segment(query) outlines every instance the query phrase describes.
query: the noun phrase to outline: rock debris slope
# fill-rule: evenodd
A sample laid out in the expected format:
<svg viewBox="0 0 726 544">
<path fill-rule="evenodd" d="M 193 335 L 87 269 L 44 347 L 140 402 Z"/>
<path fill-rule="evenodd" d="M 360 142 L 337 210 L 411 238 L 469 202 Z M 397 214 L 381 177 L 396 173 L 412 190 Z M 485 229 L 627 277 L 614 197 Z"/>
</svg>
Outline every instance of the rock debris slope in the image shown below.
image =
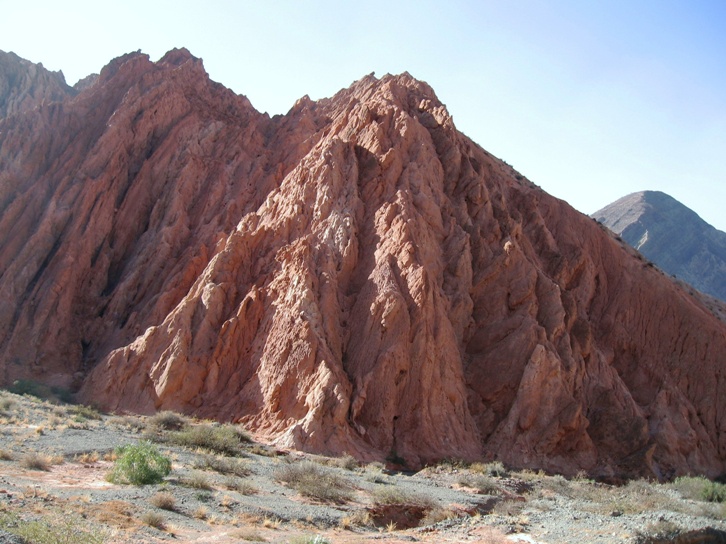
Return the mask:
<svg viewBox="0 0 726 544">
<path fill-rule="evenodd" d="M 644 191 L 625 196 L 592 215 L 623 238 L 623 239 L 666 272 L 686 281 L 699 290 L 726 302 L 726 233 L 718 230 L 704 221 L 694 212 L 665 193 L 654 191 Z"/>
<path fill-rule="evenodd" d="M 0 360 L 3 384 L 25 377 L 79 389 L 80 397 L 108 409 L 147 412 L 167 408 L 243 424 L 283 446 L 327 453 L 349 452 L 365 459 L 396 459 L 414 467 L 439 458 L 498 458 L 507 463 L 572 473 L 583 469 L 602 476 L 669 475 L 691 471 L 720 474 L 726 452 L 724 366 L 726 326 L 660 272 L 646 266 L 595 222 L 536 187 L 460 133 L 430 87 L 408 75 L 364 78 L 326 100 L 300 99 L 286 115 L 270 118 L 254 110 L 248 100 L 209 80 L 200 61 L 184 50 L 173 50 L 155 64 L 139 53 L 112 60 L 92 85 L 75 96 L 0 121 Z"/>
</svg>

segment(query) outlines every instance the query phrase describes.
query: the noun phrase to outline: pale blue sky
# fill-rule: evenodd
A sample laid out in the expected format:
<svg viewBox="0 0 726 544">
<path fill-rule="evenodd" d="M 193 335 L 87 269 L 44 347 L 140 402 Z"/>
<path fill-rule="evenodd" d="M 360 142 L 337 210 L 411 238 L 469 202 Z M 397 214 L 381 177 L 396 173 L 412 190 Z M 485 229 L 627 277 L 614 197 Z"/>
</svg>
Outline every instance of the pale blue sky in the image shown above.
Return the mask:
<svg viewBox="0 0 726 544">
<path fill-rule="evenodd" d="M 156 60 L 173 47 L 185 47 L 202 59 L 211 78 L 248 97 L 257 109 L 273 114 L 286 112 L 299 96 L 326 97 L 374 70 L 377 75 L 406 71 L 432 85 L 453 116 L 458 128 L 549 192 L 588 214 L 628 193 L 645 189 L 663 190 L 684 203 L 716 227 L 726 231 L 726 11 L 726 0 L 608 0 L 370 1 L 363 3 L 337 1 L 127 1 L 108 8 L 109 3 L 96 1 L 38 1 L 23 3 L 0 0 L 0 48 L 64 73 L 69 84 L 101 68 L 114 57 L 139 48 Z"/>
</svg>

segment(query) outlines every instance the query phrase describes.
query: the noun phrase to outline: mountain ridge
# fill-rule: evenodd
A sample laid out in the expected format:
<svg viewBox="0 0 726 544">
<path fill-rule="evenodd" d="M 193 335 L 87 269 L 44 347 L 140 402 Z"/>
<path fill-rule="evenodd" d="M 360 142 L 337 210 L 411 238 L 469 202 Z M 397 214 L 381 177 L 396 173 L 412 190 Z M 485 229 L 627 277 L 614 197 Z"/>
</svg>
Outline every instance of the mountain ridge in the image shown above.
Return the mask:
<svg viewBox="0 0 726 544">
<path fill-rule="evenodd" d="M 726 327 L 703 304 L 640 259 L 595 222 L 546 193 L 457 131 L 451 116 L 430 87 L 408 75 L 363 78 L 325 100 L 300 99 L 286 115 L 270 117 L 254 110 L 247 99 L 209 80 L 201 62 L 185 50 L 173 50 L 155 63 L 139 52 L 119 57 L 102 70 L 96 82 L 73 97 L 0 119 L 0 288 L 0 382 L 34 379 L 79 390 L 79 398 L 111 410 L 150 413 L 164 408 L 243 424 L 281 446 L 326 453 L 351 453 L 362 459 L 396 459 L 413 468 L 441 458 L 497 458 L 509 464 L 573 474 L 581 470 L 603 477 L 643 475 L 662 478 L 693 471 L 714 475 L 723 473 L 726 438 L 719 413 L 726 407 L 721 373 Z"/>
<path fill-rule="evenodd" d="M 681 278 L 699 290 L 722 300 L 726 300 L 726 234 L 706 222 L 696 213 L 668 195 L 658 191 L 641 191 L 621 198 L 593 214 L 594 218 L 600 221 L 668 273 Z"/>
</svg>

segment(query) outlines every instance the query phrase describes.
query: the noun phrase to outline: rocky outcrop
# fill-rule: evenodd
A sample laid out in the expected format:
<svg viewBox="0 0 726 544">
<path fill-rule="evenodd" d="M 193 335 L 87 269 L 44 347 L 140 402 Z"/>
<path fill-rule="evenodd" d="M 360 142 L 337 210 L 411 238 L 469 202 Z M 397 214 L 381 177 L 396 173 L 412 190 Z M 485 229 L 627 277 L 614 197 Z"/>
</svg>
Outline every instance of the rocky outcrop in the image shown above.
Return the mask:
<svg viewBox="0 0 726 544">
<path fill-rule="evenodd" d="M 62 72 L 52 72 L 45 69 L 42 64 L 35 64 L 21 58 L 12 52 L 8 53 L 0 51 L 0 118 L 34 108 L 44 103 L 54 102 L 63 100 L 75 94 L 75 90 L 67 85 Z"/>
<path fill-rule="evenodd" d="M 286 115 L 270 118 L 255 111 L 246 99 L 209 80 L 200 61 L 184 50 L 174 50 L 155 63 L 139 53 L 120 57 L 104 68 L 95 84 L 63 103 L 47 105 L 0 122 L 0 212 L 0 369 L 3 383 L 26 377 L 79 389 L 80 398 L 112 410 L 151 411 L 169 409 L 242 423 L 281 446 L 330 453 L 348 452 L 364 459 L 394 459 L 412 467 L 441 458 L 498 458 L 509 464 L 608 476 L 722 472 L 726 445 L 723 372 L 726 326 L 666 276 L 642 262 L 603 227 L 550 196 L 463 136 L 430 87 L 408 75 L 364 78 L 327 100 L 300 99 Z"/>
<path fill-rule="evenodd" d="M 593 214 L 594 218 L 608 227 L 666 272 L 684 280 L 697 289 L 726 302 L 726 233 L 716 229 L 704 221 L 694 212 L 665 193 L 654 191 L 642 191 L 622 198 Z"/>
</svg>

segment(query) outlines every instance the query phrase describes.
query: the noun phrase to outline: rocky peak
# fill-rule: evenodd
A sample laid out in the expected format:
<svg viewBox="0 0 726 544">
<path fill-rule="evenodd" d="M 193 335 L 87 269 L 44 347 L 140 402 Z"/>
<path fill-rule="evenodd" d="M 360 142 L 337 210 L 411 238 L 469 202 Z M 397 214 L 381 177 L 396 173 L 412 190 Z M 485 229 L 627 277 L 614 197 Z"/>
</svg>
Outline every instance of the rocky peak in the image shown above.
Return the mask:
<svg viewBox="0 0 726 544">
<path fill-rule="evenodd" d="M 52 72 L 45 69 L 42 64 L 35 64 L 19 57 L 14 53 L 0 51 L 0 119 L 23 111 L 30 110 L 44 103 L 61 101 L 75 94 L 75 90 L 67 85 L 62 72 Z"/>
<path fill-rule="evenodd" d="M 716 229 L 701 219 L 696 213 L 665 193 L 654 191 L 644 191 L 625 196 L 595 213 L 593 217 L 605 225 L 666 272 L 684 280 L 700 291 L 726 302 L 726 233 Z"/>
<path fill-rule="evenodd" d="M 189 61 L 196 62 L 201 62 L 201 60 L 195 57 L 185 48 L 175 48 L 166 53 L 160 60 L 158 64 L 168 64 L 174 66 L 180 66 Z"/>
</svg>

